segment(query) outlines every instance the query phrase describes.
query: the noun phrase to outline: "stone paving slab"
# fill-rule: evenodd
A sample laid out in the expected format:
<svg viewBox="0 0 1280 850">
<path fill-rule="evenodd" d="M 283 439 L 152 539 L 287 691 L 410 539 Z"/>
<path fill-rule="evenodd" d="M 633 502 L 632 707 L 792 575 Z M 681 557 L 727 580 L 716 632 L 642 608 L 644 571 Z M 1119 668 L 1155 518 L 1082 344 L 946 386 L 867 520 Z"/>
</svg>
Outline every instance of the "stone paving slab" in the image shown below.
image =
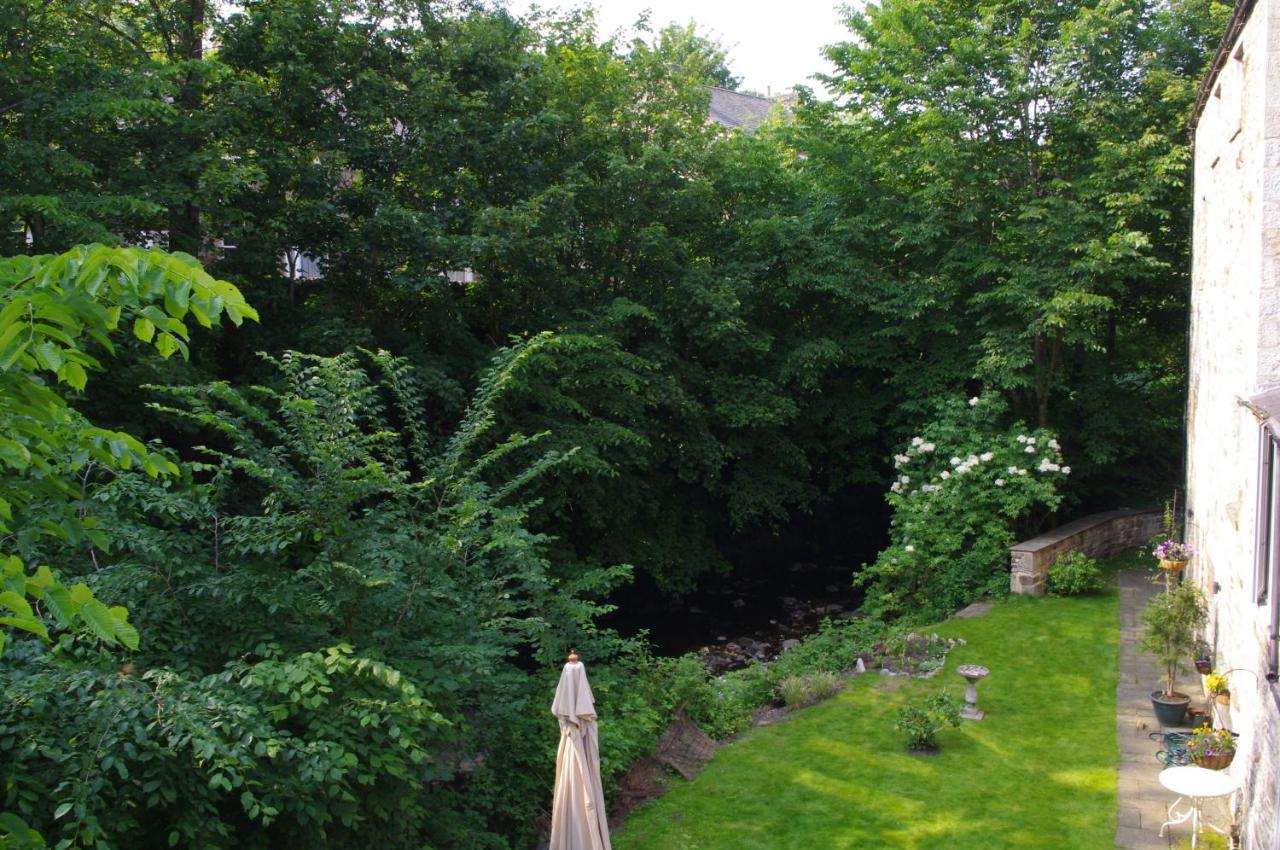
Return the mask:
<svg viewBox="0 0 1280 850">
<path fill-rule="evenodd" d="M 993 608 L 993 603 L 989 602 L 974 602 L 957 612 L 954 616 L 956 618 L 975 618 L 984 616 Z"/>
<path fill-rule="evenodd" d="M 1154 660 L 1140 650 L 1141 612 L 1148 601 L 1160 588 L 1150 581 L 1151 571 L 1131 570 L 1120 573 L 1120 639 L 1116 729 L 1119 758 L 1117 778 L 1117 827 L 1114 844 L 1118 850 L 1167 850 L 1187 834 L 1186 826 L 1170 828 L 1164 838 L 1159 837 L 1160 826 L 1167 818 L 1167 808 L 1174 798 L 1157 780 L 1163 766 L 1155 759 L 1155 752 L 1161 748 L 1160 742 L 1151 740 L 1149 735 L 1160 730 L 1151 708 L 1149 693 L 1156 686 L 1157 672 Z"/>
</svg>

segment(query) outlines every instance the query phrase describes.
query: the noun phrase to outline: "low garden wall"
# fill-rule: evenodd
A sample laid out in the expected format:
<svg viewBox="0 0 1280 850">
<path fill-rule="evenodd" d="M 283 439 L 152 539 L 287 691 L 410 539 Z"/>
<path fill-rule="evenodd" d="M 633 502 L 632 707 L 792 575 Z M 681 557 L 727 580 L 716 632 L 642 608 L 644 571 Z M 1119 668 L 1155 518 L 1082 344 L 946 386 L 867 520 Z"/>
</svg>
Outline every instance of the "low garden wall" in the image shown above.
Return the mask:
<svg viewBox="0 0 1280 850">
<path fill-rule="evenodd" d="M 1011 573 L 1010 586 L 1011 593 L 1041 596 L 1045 594 L 1048 571 L 1060 554 L 1078 550 L 1091 557 L 1105 557 L 1140 545 L 1159 533 L 1163 514 L 1155 510 L 1120 510 L 1091 515 L 1064 525 L 1031 539 L 1019 543 L 1010 548 Z"/>
</svg>

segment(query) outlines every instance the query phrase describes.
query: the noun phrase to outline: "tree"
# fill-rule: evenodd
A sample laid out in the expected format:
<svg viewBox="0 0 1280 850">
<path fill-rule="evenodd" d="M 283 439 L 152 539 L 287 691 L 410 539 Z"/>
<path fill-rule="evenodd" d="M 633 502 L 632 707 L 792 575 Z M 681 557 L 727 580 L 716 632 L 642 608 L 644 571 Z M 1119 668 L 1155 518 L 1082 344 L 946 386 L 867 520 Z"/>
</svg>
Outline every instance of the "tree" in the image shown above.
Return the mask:
<svg viewBox="0 0 1280 850">
<path fill-rule="evenodd" d="M 1131 0 L 1058 4 L 885 1 L 848 16 L 855 39 L 828 49 L 838 71 L 828 80 L 837 105 L 814 112 L 813 154 L 830 181 L 844 189 L 849 213 L 864 225 L 878 263 L 869 303 L 904 356 L 921 359 L 922 367 L 895 379 L 905 395 L 927 399 L 945 387 L 975 381 L 1007 393 L 1017 414 L 1062 429 L 1066 441 L 1079 444 L 1086 474 L 1131 452 L 1117 433 L 1136 435 L 1177 429 L 1189 207 L 1183 199 L 1188 156 L 1182 129 L 1208 49 L 1219 32 L 1224 10 L 1199 0 L 1166 4 Z M 1070 408 L 1096 411 L 1108 427 L 1091 429 Z"/>
<path fill-rule="evenodd" d="M 112 352 L 111 333 L 131 318 L 134 335 L 164 355 L 187 353 L 188 315 L 207 328 L 226 314 L 237 324 L 256 315 L 232 285 L 210 278 L 192 258 L 155 251 L 84 246 L 57 256 L 14 257 L 0 260 L 0 288 L 6 295 L 0 314 L 0 428 L 6 436 L 0 439 L 0 530 L 6 547 L 33 550 L 41 537 L 52 536 L 73 546 L 106 547 L 101 527 L 86 517 L 85 485 L 94 467 L 123 471 L 135 468 L 152 477 L 173 475 L 177 466 L 130 435 L 92 426 L 66 402 L 56 385 L 83 391 L 90 371 L 102 368 L 100 361 L 86 350 L 89 340 Z M 138 650 L 140 637 L 125 607 L 104 605 L 84 582 L 66 587 L 47 565 L 29 573 L 18 555 L 2 556 L 0 604 L 11 613 L 0 618 L 0 678 L 23 665 L 3 656 L 8 628 L 33 634 L 48 642 L 54 625 L 68 631 L 58 641 L 58 650 L 70 649 L 78 631 L 106 644 Z M 43 846 L 42 838 L 19 815 L 0 811 L 0 845 Z M 51 798 L 22 787 L 27 818 L 32 816 L 30 800 L 47 807 Z M 11 759 L 10 776 L 27 768 L 25 751 Z M 57 806 L 55 819 L 74 807 L 69 803 Z M 63 668 L 72 675 L 84 669 L 73 662 Z"/>
<path fill-rule="evenodd" d="M 728 64 L 728 51 L 719 40 L 701 33 L 694 22 L 681 25 L 673 22 L 659 30 L 653 40 L 652 51 L 671 66 L 674 71 L 699 83 L 737 91 L 743 78 L 733 74 Z"/>
</svg>

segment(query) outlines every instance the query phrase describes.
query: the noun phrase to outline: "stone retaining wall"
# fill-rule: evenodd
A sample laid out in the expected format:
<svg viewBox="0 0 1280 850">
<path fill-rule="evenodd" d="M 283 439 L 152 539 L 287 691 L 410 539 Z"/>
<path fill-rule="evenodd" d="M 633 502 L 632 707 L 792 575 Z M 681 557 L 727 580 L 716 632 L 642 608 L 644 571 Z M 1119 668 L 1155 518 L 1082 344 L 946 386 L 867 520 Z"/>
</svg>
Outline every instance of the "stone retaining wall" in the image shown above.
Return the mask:
<svg viewBox="0 0 1280 850">
<path fill-rule="evenodd" d="M 1049 569 L 1060 554 L 1078 550 L 1091 557 L 1104 557 L 1133 548 L 1144 543 L 1161 530 L 1162 513 L 1154 510 L 1120 510 L 1092 515 L 1066 524 L 1039 536 L 1014 545 L 1010 550 L 1011 570 L 1010 587 L 1011 593 L 1041 596 L 1045 594 Z"/>
</svg>

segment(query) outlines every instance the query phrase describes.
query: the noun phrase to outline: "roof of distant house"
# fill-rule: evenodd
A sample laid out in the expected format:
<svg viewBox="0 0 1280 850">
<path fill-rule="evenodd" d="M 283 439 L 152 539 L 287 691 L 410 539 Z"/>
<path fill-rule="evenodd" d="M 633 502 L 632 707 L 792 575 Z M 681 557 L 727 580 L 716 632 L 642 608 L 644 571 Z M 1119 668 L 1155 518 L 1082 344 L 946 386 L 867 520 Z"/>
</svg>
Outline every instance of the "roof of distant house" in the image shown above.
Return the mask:
<svg viewBox="0 0 1280 850">
<path fill-rule="evenodd" d="M 711 96 L 709 115 L 711 120 L 724 126 L 742 129 L 749 132 L 755 129 L 768 118 L 776 106 L 786 110 L 785 98 L 767 97 L 739 92 L 710 85 L 709 89 Z"/>
<path fill-rule="evenodd" d="M 1220 71 L 1226 63 L 1232 48 L 1249 19 L 1257 0 L 1236 0 L 1222 40 L 1217 49 L 1203 80 L 1187 126 L 1193 136 L 1206 103 Z"/>
</svg>

